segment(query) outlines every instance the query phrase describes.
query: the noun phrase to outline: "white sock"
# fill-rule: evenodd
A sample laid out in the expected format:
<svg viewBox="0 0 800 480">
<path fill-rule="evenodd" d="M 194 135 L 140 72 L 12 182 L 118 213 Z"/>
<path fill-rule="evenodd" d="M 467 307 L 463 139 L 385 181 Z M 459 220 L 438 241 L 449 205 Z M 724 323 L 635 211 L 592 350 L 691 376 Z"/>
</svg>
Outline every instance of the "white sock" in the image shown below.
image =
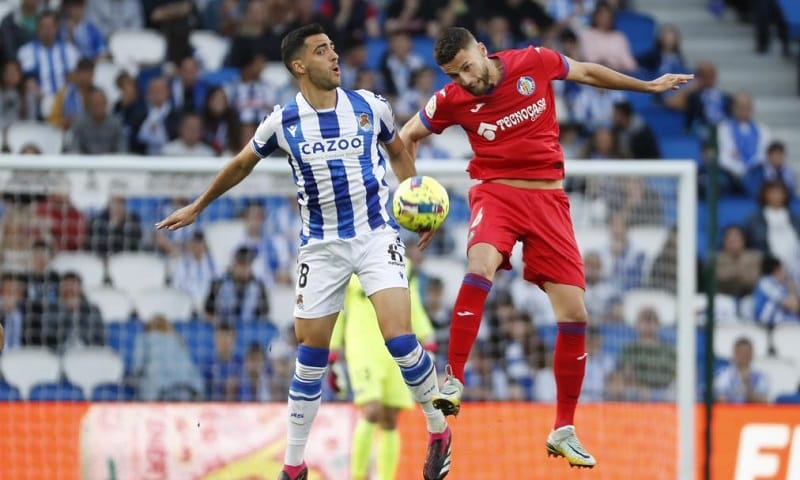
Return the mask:
<svg viewBox="0 0 800 480">
<path fill-rule="evenodd" d="M 321 382 L 326 367 L 311 366 L 302 364 L 300 358 L 297 359 L 295 373 L 290 386 L 288 405 L 288 417 L 287 446 L 284 461 L 286 465 L 298 465 L 303 462 L 305 449 L 311 428 L 321 403 Z"/>
</svg>

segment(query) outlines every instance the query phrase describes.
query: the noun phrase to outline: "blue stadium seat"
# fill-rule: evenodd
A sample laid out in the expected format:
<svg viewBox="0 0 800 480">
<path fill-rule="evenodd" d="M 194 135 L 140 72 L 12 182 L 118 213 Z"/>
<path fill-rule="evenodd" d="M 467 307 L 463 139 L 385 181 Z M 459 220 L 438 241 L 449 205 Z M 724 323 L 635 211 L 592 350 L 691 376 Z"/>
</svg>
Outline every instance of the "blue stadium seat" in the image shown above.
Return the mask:
<svg viewBox="0 0 800 480">
<path fill-rule="evenodd" d="M 800 404 L 800 393 L 796 393 L 794 394 L 786 394 L 778 396 L 775 400 L 775 404 Z"/>
<path fill-rule="evenodd" d="M 111 383 L 106 383 L 95 386 L 92 390 L 91 395 L 91 401 L 100 401 L 104 402 L 113 401 L 131 401 L 135 400 L 136 394 L 135 389 L 128 385 L 123 385 Z"/>
<path fill-rule="evenodd" d="M 18 388 L 1 381 L 0 382 L 0 401 L 21 401 L 22 399 L 20 392 Z"/>
<path fill-rule="evenodd" d="M 656 36 L 656 23 L 651 16 L 629 11 L 621 10 L 616 13 L 616 19 L 615 28 L 621 31 L 628 39 L 634 56 L 638 57 L 652 50 L 655 44 Z"/>
<path fill-rule="evenodd" d="M 782 10 L 789 29 L 789 34 L 791 38 L 800 38 L 800 0 L 779 0 L 778 3 Z"/>
<path fill-rule="evenodd" d="M 437 70 L 440 70 L 433 57 L 434 39 L 426 36 L 415 36 L 412 40 L 412 51 L 421 57 L 425 61 L 426 65 Z"/>
<path fill-rule="evenodd" d="M 212 361 L 214 352 L 214 333 L 213 328 L 209 323 L 202 321 L 192 321 L 190 322 L 178 322 L 174 323 L 175 329 L 185 340 L 190 352 L 193 362 L 198 365 L 204 365 Z"/>
<path fill-rule="evenodd" d="M 277 329 L 273 324 L 269 323 L 253 321 L 254 322 L 239 322 L 236 326 L 236 353 L 243 357 L 247 350 L 250 344 L 255 343 L 260 344 L 265 351 L 269 351 L 269 345 L 275 337 L 277 333 Z"/>
<path fill-rule="evenodd" d="M 545 344 L 551 350 L 554 348 L 556 336 L 557 336 L 557 325 L 545 325 L 537 327 L 537 331 L 539 336 Z"/>
<path fill-rule="evenodd" d="M 693 159 L 697 164 L 701 163 L 701 145 L 698 138 L 690 135 L 679 135 L 677 136 L 661 137 L 659 146 L 661 151 L 662 158 L 667 159 Z"/>
<path fill-rule="evenodd" d="M 130 373 L 133 360 L 133 354 L 136 337 L 143 332 L 144 327 L 142 323 L 137 321 L 127 321 L 129 322 L 112 323 L 107 325 L 107 345 L 118 352 L 122 358 L 125 366 L 125 372 Z"/>
<path fill-rule="evenodd" d="M 235 68 L 220 68 L 222 69 L 203 73 L 200 78 L 201 82 L 211 87 L 220 86 L 234 82 L 239 78 L 239 70 Z"/>
<path fill-rule="evenodd" d="M 648 93 L 632 92 L 627 92 L 625 93 L 627 101 L 631 104 L 632 109 L 637 112 L 653 107 L 654 103 L 654 96 Z"/>
<path fill-rule="evenodd" d="M 372 70 L 376 70 L 380 68 L 381 61 L 388 47 L 388 44 L 386 39 L 382 37 L 372 37 L 367 39 L 366 44 L 367 56 L 365 62 L 365 68 Z"/>
<path fill-rule="evenodd" d="M 33 401 L 83 401 L 85 398 L 83 391 L 80 387 L 66 382 L 54 383 L 39 383 L 33 387 L 28 398 Z"/>
<path fill-rule="evenodd" d="M 718 224 L 720 228 L 720 234 L 725 227 L 735 224 L 742 225 L 757 209 L 757 204 L 755 200 L 743 197 L 722 197 L 718 204 Z"/>
<path fill-rule="evenodd" d="M 616 356 L 625 346 L 638 338 L 636 331 L 633 327 L 622 324 L 618 325 L 603 325 L 600 329 L 602 336 L 602 349 L 605 353 Z"/>
<path fill-rule="evenodd" d="M 659 143 L 663 143 L 663 139 L 672 136 L 685 134 L 685 118 L 683 113 L 674 111 L 660 106 L 653 106 L 649 108 L 643 109 L 639 112 L 642 116 L 647 124 L 652 128 L 658 138 Z"/>
</svg>

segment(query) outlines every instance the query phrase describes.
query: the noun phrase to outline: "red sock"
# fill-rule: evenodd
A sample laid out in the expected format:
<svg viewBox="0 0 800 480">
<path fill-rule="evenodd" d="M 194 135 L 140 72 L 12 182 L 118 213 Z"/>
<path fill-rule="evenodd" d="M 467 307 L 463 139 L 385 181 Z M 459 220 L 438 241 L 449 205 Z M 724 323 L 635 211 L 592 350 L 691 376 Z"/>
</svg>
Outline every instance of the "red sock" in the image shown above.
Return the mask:
<svg viewBox="0 0 800 480">
<path fill-rule="evenodd" d="M 485 302 L 492 285 L 491 280 L 476 274 L 469 274 L 465 275 L 455 303 L 451 318 L 450 335 L 448 353 L 448 361 L 453 371 L 453 376 L 464 382 L 464 368 L 473 345 L 477 337 L 483 312 Z"/>
<path fill-rule="evenodd" d="M 574 425 L 574 415 L 580 394 L 585 371 L 586 360 L 585 341 L 586 322 L 559 322 L 554 352 L 553 368 L 557 389 L 557 409 L 554 429 L 569 425 Z"/>
</svg>

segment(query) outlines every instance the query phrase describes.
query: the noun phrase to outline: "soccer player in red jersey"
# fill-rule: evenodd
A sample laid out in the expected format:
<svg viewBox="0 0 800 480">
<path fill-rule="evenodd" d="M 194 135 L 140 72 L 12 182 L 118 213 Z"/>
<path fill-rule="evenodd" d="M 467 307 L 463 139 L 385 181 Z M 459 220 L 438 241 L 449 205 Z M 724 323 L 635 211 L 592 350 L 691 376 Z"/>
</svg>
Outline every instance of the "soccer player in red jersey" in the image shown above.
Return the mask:
<svg viewBox="0 0 800 480">
<path fill-rule="evenodd" d="M 501 51 L 492 55 L 467 29 L 453 27 L 445 30 L 435 43 L 434 60 L 453 81 L 431 97 L 426 106 L 402 128 L 401 138 L 414 157 L 420 139 L 454 125 L 460 125 L 467 133 L 474 155 L 467 169 L 471 178 L 481 181 L 468 192 L 471 212 L 468 246 L 468 266 L 452 314 L 448 358 L 452 371 L 434 404 L 446 414 L 458 414 L 463 387 L 464 366 L 477 335 L 485 301 L 497 269 L 510 269 L 509 257 L 516 240 L 523 241 L 524 279 L 536 284 L 548 294 L 558 322 L 558 331 L 554 353 L 554 370 L 557 387 L 557 410 L 554 428 L 546 442 L 547 454 L 565 457 L 571 466 L 592 468 L 596 462 L 575 436 L 574 415 L 584 375 L 586 358 L 585 337 L 587 314 L 584 302 L 585 281 L 582 261 L 573 232 L 567 196 L 563 190 L 564 165 L 551 81 L 565 79 L 602 88 L 658 93 L 679 88 L 692 79 L 694 75 L 668 74 L 651 81 L 641 81 L 597 64 L 575 61 L 547 48 L 537 47 Z"/>
</svg>

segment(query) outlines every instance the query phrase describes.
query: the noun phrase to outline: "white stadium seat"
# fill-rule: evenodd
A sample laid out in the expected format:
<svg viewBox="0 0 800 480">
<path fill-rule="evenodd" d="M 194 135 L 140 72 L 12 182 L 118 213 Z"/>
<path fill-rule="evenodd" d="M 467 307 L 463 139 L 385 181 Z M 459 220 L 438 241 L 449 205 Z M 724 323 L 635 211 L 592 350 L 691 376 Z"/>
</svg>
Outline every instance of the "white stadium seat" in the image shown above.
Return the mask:
<svg viewBox="0 0 800 480">
<path fill-rule="evenodd" d="M 267 292 L 269 300 L 270 310 L 269 319 L 278 327 L 279 331 L 284 331 L 286 327 L 292 324 L 294 320 L 294 308 L 296 303 L 296 299 L 294 287 L 281 284 L 275 284 L 267 288 Z"/>
<path fill-rule="evenodd" d="M 141 252 L 124 252 L 108 256 L 108 274 L 114 287 L 124 291 L 132 296 L 137 292 L 145 289 L 163 287 L 166 282 L 167 272 L 165 262 L 156 254 Z"/>
<path fill-rule="evenodd" d="M 715 294 L 715 319 L 718 324 L 738 322 L 737 308 L 736 299 L 730 295 L 720 294 Z M 699 325 L 704 324 L 706 319 L 706 309 L 708 304 L 706 294 L 696 294 L 694 299 L 693 308 L 696 320 Z"/>
<path fill-rule="evenodd" d="M 170 322 L 186 321 L 192 318 L 193 305 L 191 297 L 186 293 L 181 290 L 170 288 L 162 287 L 160 288 L 150 288 L 137 291 L 133 297 L 134 307 L 140 319 L 145 322 L 149 321 L 154 315 L 161 314 L 165 316 Z"/>
<path fill-rule="evenodd" d="M 661 251 L 666 241 L 669 231 L 668 229 L 662 226 L 632 226 L 628 232 L 628 238 L 634 249 L 642 252 L 645 256 L 645 262 L 643 272 L 645 279 L 649 274 L 652 264 Z"/>
<path fill-rule="evenodd" d="M 446 152 L 454 159 L 467 159 L 471 158 L 473 154 L 467 135 L 461 127 L 457 126 L 452 126 L 447 128 L 439 135 L 435 135 L 431 136 L 431 141 L 434 146 Z"/>
<path fill-rule="evenodd" d="M 784 357 L 793 359 L 800 369 L 800 325 L 794 324 L 782 324 L 777 326 L 773 332 L 773 340 L 777 355 Z"/>
<path fill-rule="evenodd" d="M 635 326 L 639 312 L 644 308 L 649 307 L 654 308 L 658 315 L 660 322 L 660 326 L 673 326 L 676 322 L 677 307 L 675 297 L 667 291 L 652 289 L 634 289 L 627 292 L 624 297 L 624 303 L 623 307 L 625 320 L 628 325 Z"/>
<path fill-rule="evenodd" d="M 102 286 L 104 284 L 105 268 L 102 260 L 97 255 L 86 252 L 60 252 L 51 260 L 50 267 L 60 274 L 72 271 L 77 273 L 81 278 L 84 291 L 87 291 L 93 288 Z"/>
<path fill-rule="evenodd" d="M 443 282 L 444 289 L 443 294 L 443 301 L 446 306 L 454 303 L 463 278 L 466 270 L 466 265 L 464 260 L 442 257 L 426 257 L 419 268 L 428 275 L 434 277 L 440 278 Z"/>
<path fill-rule="evenodd" d="M 120 30 L 113 33 L 109 40 L 109 49 L 113 58 L 114 63 L 121 65 L 127 65 L 131 64 L 142 65 L 154 65 L 163 62 L 166 56 L 167 44 L 163 35 L 153 30 Z"/>
<path fill-rule="evenodd" d="M 116 80 L 118 76 L 124 69 L 114 63 L 108 62 L 100 62 L 95 65 L 93 79 L 93 83 L 104 92 L 107 98 L 109 111 L 112 107 L 120 97 L 121 93 L 116 84 Z"/>
<path fill-rule="evenodd" d="M 589 227 L 577 229 L 575 231 L 575 237 L 580 251 L 583 256 L 590 252 L 596 252 L 602 254 L 609 248 L 610 240 L 609 232 L 607 228 L 598 226 L 599 227 Z"/>
<path fill-rule="evenodd" d="M 268 83 L 272 89 L 279 90 L 287 87 L 291 84 L 293 79 L 291 75 L 282 62 L 268 62 L 265 67 L 261 72 L 260 79 Z"/>
<path fill-rule="evenodd" d="M 195 56 L 199 59 L 202 64 L 202 69 L 206 71 L 215 71 L 222 67 L 230 46 L 229 41 L 215 32 L 208 30 L 193 30 L 190 34 L 190 44 L 195 50 Z"/>
<path fill-rule="evenodd" d="M 72 383 L 82 388 L 86 397 L 90 396 L 93 388 L 97 385 L 104 383 L 110 383 L 119 384 L 123 379 L 124 365 L 122 360 L 117 353 L 107 347 L 92 347 L 90 348 L 79 348 L 67 351 L 62 358 L 62 365 L 65 376 Z"/>
<path fill-rule="evenodd" d="M 225 271 L 230 265 L 235 248 L 240 245 L 245 237 L 245 223 L 241 220 L 225 220 L 211 223 L 206 225 L 203 229 L 210 254 L 219 271 Z"/>
<path fill-rule="evenodd" d="M 104 323 L 125 322 L 130 318 L 134 307 L 131 299 L 124 291 L 111 287 L 101 287 L 85 290 L 86 296 L 91 303 L 97 306 L 101 313 Z"/>
<path fill-rule="evenodd" d="M 731 359 L 735 343 L 739 338 L 744 337 L 748 338 L 751 342 L 753 346 L 753 353 L 754 357 L 763 357 L 767 356 L 769 346 L 768 337 L 765 329 L 757 325 L 750 323 L 743 323 L 739 324 L 724 324 L 717 327 L 714 333 L 714 353 L 718 358 Z"/>
<path fill-rule="evenodd" d="M 792 359 L 776 357 L 763 357 L 754 359 L 752 366 L 753 370 L 761 372 L 767 377 L 768 383 L 768 400 L 773 401 L 779 396 L 783 394 L 793 394 L 798 392 L 798 386 L 800 386 L 800 372 L 797 365 Z"/>
<path fill-rule="evenodd" d="M 35 384 L 43 382 L 55 382 L 59 380 L 60 374 L 60 365 L 58 357 L 46 348 L 32 347 L 7 350 L 0 357 L 0 372 L 7 383 L 18 388 L 23 398 L 28 398 L 31 389 Z"/>
<path fill-rule="evenodd" d="M 19 153 L 23 147 L 29 144 L 35 145 L 45 154 L 57 154 L 62 152 L 63 146 L 63 135 L 62 131 L 48 124 L 35 122 L 19 121 L 10 125 L 6 133 L 6 142 L 9 148 L 12 153 Z"/>
</svg>

